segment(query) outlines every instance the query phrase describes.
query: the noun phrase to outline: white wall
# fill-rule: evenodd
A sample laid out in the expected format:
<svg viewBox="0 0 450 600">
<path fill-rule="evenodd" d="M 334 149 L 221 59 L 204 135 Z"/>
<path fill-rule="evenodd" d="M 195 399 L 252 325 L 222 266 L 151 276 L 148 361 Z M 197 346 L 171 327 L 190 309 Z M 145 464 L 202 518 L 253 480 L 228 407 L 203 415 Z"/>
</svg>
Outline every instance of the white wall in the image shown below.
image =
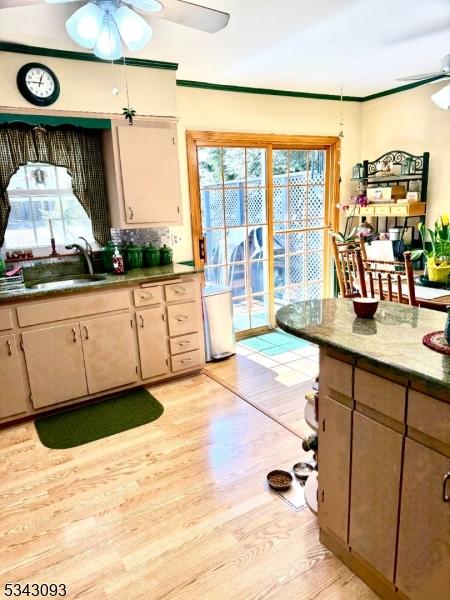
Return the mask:
<svg viewBox="0 0 450 600">
<path fill-rule="evenodd" d="M 438 215 L 450 211 L 450 110 L 445 111 L 436 106 L 429 96 L 445 84 L 426 85 L 407 91 L 362 103 L 361 158 L 373 160 L 388 150 L 394 149 L 407 151 L 413 154 L 421 154 L 425 151 L 430 151 L 430 164 L 427 218 L 428 223 L 432 224 Z"/>
<path fill-rule="evenodd" d="M 183 204 L 183 227 L 171 228 L 175 232 L 181 234 L 181 242 L 174 247 L 176 260 L 187 260 L 192 258 L 192 246 L 190 224 L 190 212 L 186 150 L 186 130 L 209 130 L 233 132 L 309 135 L 337 135 L 339 131 L 339 102 L 334 101 L 217 91 L 177 87 L 181 175 Z M 360 160 L 361 103 L 345 102 L 344 107 L 345 121 L 341 152 L 341 174 L 342 178 L 341 197 L 346 199 L 352 188 L 350 181 L 352 165 Z"/>
</svg>

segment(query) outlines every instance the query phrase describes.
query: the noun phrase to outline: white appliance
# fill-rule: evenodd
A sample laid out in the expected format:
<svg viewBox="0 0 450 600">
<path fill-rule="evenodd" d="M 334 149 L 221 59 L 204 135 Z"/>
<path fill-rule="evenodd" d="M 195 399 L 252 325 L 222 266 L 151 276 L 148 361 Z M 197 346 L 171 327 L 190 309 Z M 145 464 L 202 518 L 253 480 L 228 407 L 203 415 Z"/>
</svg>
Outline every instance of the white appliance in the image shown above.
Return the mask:
<svg viewBox="0 0 450 600">
<path fill-rule="evenodd" d="M 209 362 L 231 356 L 235 354 L 235 338 L 233 324 L 233 318 L 231 292 L 231 288 L 227 287 L 223 287 L 213 284 L 208 284 L 202 290 L 205 339 L 205 347 L 206 361 Z"/>
</svg>

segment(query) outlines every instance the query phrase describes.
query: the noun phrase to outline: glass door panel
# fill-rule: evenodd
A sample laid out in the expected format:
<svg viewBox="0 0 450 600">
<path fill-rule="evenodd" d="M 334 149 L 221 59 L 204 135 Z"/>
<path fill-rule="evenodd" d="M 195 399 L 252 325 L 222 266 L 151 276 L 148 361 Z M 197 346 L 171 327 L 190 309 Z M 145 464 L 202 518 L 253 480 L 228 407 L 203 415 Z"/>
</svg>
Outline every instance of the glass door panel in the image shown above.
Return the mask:
<svg viewBox="0 0 450 600">
<path fill-rule="evenodd" d="M 324 233 L 327 224 L 325 220 L 326 210 L 326 192 L 325 188 L 326 174 L 326 150 L 273 150 L 272 158 L 273 170 L 273 210 L 274 232 L 273 236 L 274 256 L 273 274 L 274 280 L 275 312 L 279 307 L 296 301 L 317 298 L 323 295 L 324 273 Z"/>
<path fill-rule="evenodd" d="M 198 146 L 197 151 L 201 204 L 202 225 L 206 248 L 205 278 L 207 282 L 230 286 L 232 291 L 235 332 L 239 332 L 270 325 L 269 285 L 266 168 L 266 150 L 257 148 Z"/>
</svg>

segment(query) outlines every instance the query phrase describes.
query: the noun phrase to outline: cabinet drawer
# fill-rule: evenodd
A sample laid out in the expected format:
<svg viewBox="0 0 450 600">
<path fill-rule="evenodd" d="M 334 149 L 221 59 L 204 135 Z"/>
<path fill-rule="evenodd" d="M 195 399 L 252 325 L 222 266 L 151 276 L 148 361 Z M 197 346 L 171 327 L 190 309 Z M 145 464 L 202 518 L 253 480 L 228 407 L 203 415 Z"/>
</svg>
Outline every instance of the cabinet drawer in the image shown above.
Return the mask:
<svg viewBox="0 0 450 600">
<path fill-rule="evenodd" d="M 401 215 L 405 216 L 409 214 L 409 209 L 408 205 L 400 205 L 396 206 L 392 206 L 391 209 L 391 214 L 394 215 Z"/>
<path fill-rule="evenodd" d="M 389 206 L 379 206 L 378 208 L 377 206 L 376 213 L 378 215 L 389 215 L 391 212 L 391 207 Z"/>
<path fill-rule="evenodd" d="M 191 369 L 198 367 L 202 364 L 201 354 L 200 350 L 196 350 L 191 352 L 185 353 L 175 356 L 173 356 L 171 360 L 172 364 L 172 371 L 176 372 L 184 370 Z"/>
<path fill-rule="evenodd" d="M 188 333 L 194 333 L 199 330 L 199 326 L 197 312 L 197 304 L 194 302 L 191 302 L 167 307 L 169 333 L 170 337 L 184 335 Z"/>
<path fill-rule="evenodd" d="M 182 282 L 174 284 L 165 285 L 165 293 L 166 301 L 169 302 L 192 300 L 196 298 L 195 282 L 191 281 L 186 282 Z"/>
<path fill-rule="evenodd" d="M 398 384 L 358 368 L 355 368 L 355 382 L 354 395 L 355 401 L 369 407 L 400 422 L 404 423 L 404 417 L 406 393 L 406 388 Z"/>
<path fill-rule="evenodd" d="M 369 206 L 365 207 L 360 207 L 359 212 L 360 215 L 373 215 L 375 211 L 375 208 L 372 206 Z"/>
<path fill-rule="evenodd" d="M 129 308 L 129 291 L 127 291 L 81 296 L 63 300 L 57 300 L 44 303 L 28 304 L 17 308 L 18 320 L 21 327 L 46 323 L 115 311 Z"/>
<path fill-rule="evenodd" d="M 12 317 L 10 309 L 0 309 L 0 331 L 9 330 L 7 329 L 12 329 Z"/>
<path fill-rule="evenodd" d="M 200 337 L 198 333 L 188 335 L 176 338 L 170 339 L 170 351 L 171 355 L 176 355 L 187 351 L 199 349 L 200 345 Z"/>
<path fill-rule="evenodd" d="M 352 398 L 353 374 L 353 369 L 352 365 L 346 363 L 328 356 L 323 356 L 321 352 L 320 373 L 320 389 L 321 393 L 327 394 L 332 396 L 334 391 L 344 395 L 348 398 Z"/>
<path fill-rule="evenodd" d="M 162 301 L 162 290 L 161 286 L 152 287 L 136 290 L 133 291 L 134 299 L 134 303 L 136 307 L 147 306 L 151 305 L 158 304 Z"/>
<path fill-rule="evenodd" d="M 408 426 L 413 428 L 450 446 L 450 404 L 418 392 L 410 390 L 408 402 L 408 407 L 407 422 Z"/>
</svg>

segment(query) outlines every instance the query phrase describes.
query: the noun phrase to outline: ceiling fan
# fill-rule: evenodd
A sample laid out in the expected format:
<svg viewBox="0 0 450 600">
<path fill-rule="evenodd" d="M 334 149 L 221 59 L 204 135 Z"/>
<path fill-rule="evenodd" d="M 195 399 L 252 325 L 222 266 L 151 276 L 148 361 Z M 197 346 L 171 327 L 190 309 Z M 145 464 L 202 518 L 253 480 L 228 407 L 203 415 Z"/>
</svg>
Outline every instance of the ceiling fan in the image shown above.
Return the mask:
<svg viewBox="0 0 450 600">
<path fill-rule="evenodd" d="M 66 22 L 67 33 L 79 45 L 88 49 L 93 49 L 95 55 L 106 60 L 116 60 L 122 56 L 122 39 L 131 51 L 136 52 L 145 47 L 152 37 L 152 28 L 145 18 L 139 14 L 155 16 L 209 33 L 214 33 L 226 27 L 231 16 L 224 12 L 182 0 L 91 0 L 86 3 L 78 0 L 0 0 L 0 9 L 34 5 L 47 3 L 52 4 L 73 3 L 80 6 Z"/>
<path fill-rule="evenodd" d="M 447 110 L 450 106 L 450 54 L 446 54 L 441 61 L 441 67 L 439 71 L 435 72 L 413 75 L 400 78 L 397 78 L 397 81 L 416 81 L 434 84 L 443 81 L 447 81 L 449 84 L 437 92 L 431 95 L 432 100 L 441 108 Z"/>
</svg>

